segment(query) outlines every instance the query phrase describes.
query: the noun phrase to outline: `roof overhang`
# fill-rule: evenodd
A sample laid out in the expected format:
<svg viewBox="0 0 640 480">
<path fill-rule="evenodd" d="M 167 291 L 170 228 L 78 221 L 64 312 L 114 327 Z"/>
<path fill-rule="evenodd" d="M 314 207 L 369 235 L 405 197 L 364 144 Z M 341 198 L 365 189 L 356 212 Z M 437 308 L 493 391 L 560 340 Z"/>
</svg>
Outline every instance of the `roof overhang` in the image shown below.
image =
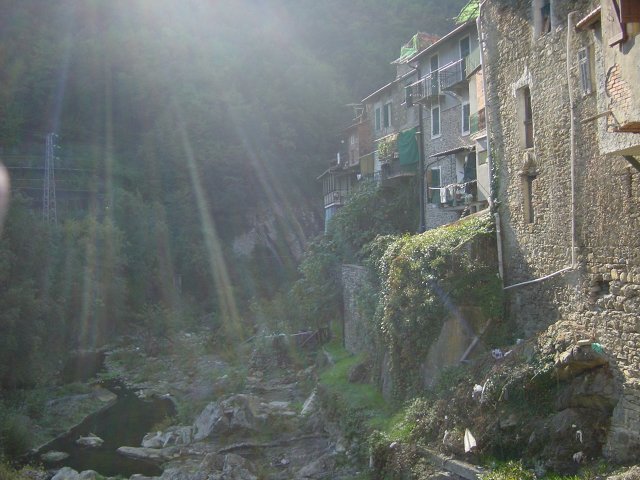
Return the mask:
<svg viewBox="0 0 640 480">
<path fill-rule="evenodd" d="M 435 158 L 460 153 L 466 151 L 472 151 L 476 148 L 473 144 L 468 146 L 456 147 L 456 148 L 437 153 L 430 155 L 430 158 Z"/>
<path fill-rule="evenodd" d="M 395 84 L 415 74 L 415 70 L 412 70 L 399 77 L 398 77 L 384 86 L 369 95 L 362 100 L 361 99 L 361 103 L 366 103 L 373 98 L 380 95 L 391 87 Z"/>
<path fill-rule="evenodd" d="M 576 29 L 581 30 L 585 30 L 593 27 L 596 23 L 600 21 L 601 15 L 601 6 L 598 6 L 579 21 L 578 21 L 576 25 Z"/>
</svg>

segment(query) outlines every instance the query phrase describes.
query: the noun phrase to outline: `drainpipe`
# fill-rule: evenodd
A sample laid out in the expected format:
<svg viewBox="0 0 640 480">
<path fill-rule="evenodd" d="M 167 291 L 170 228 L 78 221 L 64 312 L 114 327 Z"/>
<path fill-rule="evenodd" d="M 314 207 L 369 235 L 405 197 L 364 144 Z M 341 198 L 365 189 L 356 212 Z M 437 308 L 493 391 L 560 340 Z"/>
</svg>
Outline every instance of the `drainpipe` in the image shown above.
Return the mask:
<svg viewBox="0 0 640 480">
<path fill-rule="evenodd" d="M 571 187 L 571 267 L 575 268 L 577 263 L 576 256 L 576 217 L 575 194 L 575 161 L 576 157 L 575 146 L 575 104 L 570 74 L 571 70 L 570 51 L 573 27 L 573 18 L 577 12 L 573 11 L 568 14 L 567 21 L 566 61 L 566 66 L 567 84 L 569 97 L 570 119 L 570 155 Z"/>
<path fill-rule="evenodd" d="M 482 27 L 481 20 L 484 5 L 487 0 L 482 0 L 479 5 L 476 21 L 479 45 L 480 61 L 482 67 L 483 79 L 483 87 L 485 99 L 485 119 L 486 131 L 487 153 L 487 162 L 489 173 L 489 199 L 488 199 L 490 210 L 495 210 L 494 215 L 496 230 L 496 241 L 498 260 L 498 271 L 504 288 L 504 276 L 503 253 L 501 234 L 501 218 L 494 200 L 495 193 L 493 189 L 493 162 L 491 150 L 490 133 L 490 109 L 488 103 L 487 73 L 485 68 L 486 64 L 484 56 Z"/>
</svg>

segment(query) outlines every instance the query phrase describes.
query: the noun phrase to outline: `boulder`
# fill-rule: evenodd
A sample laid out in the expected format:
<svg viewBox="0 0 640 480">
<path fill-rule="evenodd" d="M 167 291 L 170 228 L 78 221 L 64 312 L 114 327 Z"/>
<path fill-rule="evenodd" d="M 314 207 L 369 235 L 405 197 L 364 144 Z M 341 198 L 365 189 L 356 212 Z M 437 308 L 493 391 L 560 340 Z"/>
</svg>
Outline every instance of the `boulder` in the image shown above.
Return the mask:
<svg viewBox="0 0 640 480">
<path fill-rule="evenodd" d="M 560 473 L 574 474 L 579 466 L 574 460 L 575 452 L 583 452 L 583 458 L 598 458 L 602 452 L 602 446 L 606 438 L 606 434 L 609 423 L 609 415 L 605 412 L 593 409 L 579 408 L 569 408 L 552 415 L 537 425 L 529 439 L 528 458 L 538 457 L 544 462 L 544 467 Z"/>
<path fill-rule="evenodd" d="M 259 409 L 260 405 L 259 398 L 252 395 L 242 394 L 237 394 L 217 403 L 210 403 L 198 417 L 194 423 L 193 428 L 194 433 L 193 438 L 196 442 L 211 437 L 234 432 L 253 432 L 259 429 L 266 419 L 266 415 L 260 413 Z"/>
<path fill-rule="evenodd" d="M 332 472 L 336 465 L 336 455 L 326 454 L 316 460 L 302 467 L 296 474 L 294 478 L 297 479 L 315 479 L 332 478 Z"/>
<path fill-rule="evenodd" d="M 91 448 L 95 448 L 99 447 L 104 443 L 103 439 L 91 433 L 90 435 L 82 437 L 82 436 L 77 439 L 76 442 L 78 445 Z"/>
<path fill-rule="evenodd" d="M 193 435 L 193 427 L 189 426 L 175 426 L 170 428 L 163 432 L 159 431 L 146 434 L 142 441 L 142 447 L 149 448 L 165 448 L 169 446 L 180 445 L 186 445 L 191 443 Z"/>
<path fill-rule="evenodd" d="M 41 455 L 40 457 L 43 462 L 49 463 L 53 463 L 61 461 L 69 457 L 69 453 L 58 451 L 50 451 Z"/>
<path fill-rule="evenodd" d="M 101 478 L 97 472 L 92 470 L 87 470 L 79 473 L 79 475 L 78 479 L 81 480 L 96 480 L 99 478 Z"/>
<path fill-rule="evenodd" d="M 158 449 L 154 448 L 134 447 L 123 446 L 118 448 L 117 452 L 121 455 L 134 459 L 160 463 L 177 458 L 181 455 L 181 449 L 178 447 L 170 447 Z"/>
<path fill-rule="evenodd" d="M 69 467 L 63 467 L 62 469 L 58 470 L 58 472 L 53 476 L 51 480 L 79 480 L 79 473 L 75 470 L 74 470 Z"/>
<path fill-rule="evenodd" d="M 218 403 L 213 402 L 208 405 L 205 408 L 197 418 L 193 425 L 193 437 L 195 441 L 200 441 L 213 435 L 226 433 L 229 429 L 229 420 L 225 415 L 222 406 Z"/>
<path fill-rule="evenodd" d="M 348 376 L 348 381 L 351 383 L 368 383 L 370 373 L 368 363 L 363 362 L 353 366 L 350 370 Z"/>
<path fill-rule="evenodd" d="M 607 367 L 594 369 L 572 379 L 570 383 L 566 385 L 556 399 L 556 409 L 560 410 L 577 407 L 590 408 L 611 412 L 619 400 L 614 378 L 612 373 Z"/>
<path fill-rule="evenodd" d="M 300 416 L 307 417 L 312 413 L 317 410 L 318 401 L 317 396 L 317 390 L 314 390 L 310 395 L 305 401 L 302 408 Z"/>
<path fill-rule="evenodd" d="M 228 480 L 258 480 L 258 478 L 255 474 L 255 466 L 245 458 L 235 454 L 227 454 L 224 459 L 224 462 L 221 479 Z"/>
<path fill-rule="evenodd" d="M 598 348 L 594 348 L 594 344 L 578 345 L 574 346 L 557 356 L 554 367 L 555 367 L 559 380 L 566 380 L 575 377 L 586 370 L 590 370 L 603 365 L 607 365 L 608 361 Z"/>
</svg>

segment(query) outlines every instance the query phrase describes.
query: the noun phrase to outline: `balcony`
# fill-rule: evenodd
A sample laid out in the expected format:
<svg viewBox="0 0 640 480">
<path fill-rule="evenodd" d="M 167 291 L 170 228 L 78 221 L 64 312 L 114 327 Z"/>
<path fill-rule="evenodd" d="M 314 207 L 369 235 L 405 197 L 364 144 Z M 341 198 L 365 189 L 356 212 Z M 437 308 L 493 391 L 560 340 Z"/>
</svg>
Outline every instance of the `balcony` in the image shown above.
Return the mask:
<svg viewBox="0 0 640 480">
<path fill-rule="evenodd" d="M 477 180 L 473 180 L 460 184 L 452 184 L 441 187 L 430 187 L 430 202 L 447 209 L 460 210 L 478 201 L 478 195 Z"/>
<path fill-rule="evenodd" d="M 484 108 L 470 116 L 470 133 L 473 134 L 483 130 L 486 128 L 485 110 Z"/>
<path fill-rule="evenodd" d="M 442 90 L 451 90 L 449 91 L 462 90 L 468 88 L 466 81 L 466 59 L 461 59 L 442 68 L 439 73 L 440 79 L 440 86 Z"/>
<path fill-rule="evenodd" d="M 476 49 L 467 56 L 465 57 L 464 62 L 464 70 L 466 78 L 470 77 L 478 68 L 481 64 L 481 60 L 480 53 L 479 49 Z"/>
<path fill-rule="evenodd" d="M 335 190 L 330 192 L 329 192 L 324 195 L 324 207 L 326 208 L 332 206 L 338 206 L 343 205 L 346 201 L 349 191 L 347 190 Z"/>
<path fill-rule="evenodd" d="M 417 172 L 417 164 L 402 165 L 397 157 L 381 164 L 380 178 L 382 186 L 394 186 L 401 183 L 403 179 L 414 177 Z"/>
<path fill-rule="evenodd" d="M 437 71 L 427 75 L 416 82 L 406 87 L 407 91 L 406 94 L 408 100 L 410 98 L 413 103 L 420 103 L 438 97 L 441 93 L 439 72 Z"/>
</svg>

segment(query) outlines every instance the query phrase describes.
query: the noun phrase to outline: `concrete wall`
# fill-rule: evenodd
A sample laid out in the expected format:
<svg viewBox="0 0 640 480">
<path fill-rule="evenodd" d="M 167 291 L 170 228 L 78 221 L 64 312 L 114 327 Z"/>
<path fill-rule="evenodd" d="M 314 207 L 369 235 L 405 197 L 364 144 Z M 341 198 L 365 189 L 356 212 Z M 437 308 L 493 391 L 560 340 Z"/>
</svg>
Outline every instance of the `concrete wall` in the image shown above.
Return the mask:
<svg viewBox="0 0 640 480">
<path fill-rule="evenodd" d="M 597 31 L 576 32 L 572 26 L 598 4 L 592 1 L 554 2 L 552 32 L 535 36 L 531 1 L 490 0 L 485 5 L 481 20 L 484 38 L 485 72 L 487 79 L 487 103 L 492 151 L 499 180 L 498 201 L 502 221 L 505 273 L 505 284 L 509 286 L 548 275 L 572 265 L 572 237 L 574 241 L 576 263 L 572 270 L 541 282 L 507 290 L 508 312 L 529 336 L 554 324 L 555 330 L 569 329 L 565 333 L 586 332 L 604 346 L 622 395 L 614 411 L 605 454 L 616 460 L 636 460 L 640 439 L 640 371 L 638 367 L 640 342 L 639 301 L 637 295 L 640 290 L 640 241 L 637 233 L 640 227 L 640 175 L 618 155 L 600 155 L 603 121 L 588 121 L 599 111 L 601 94 L 580 95 L 576 52 L 587 45 L 594 54 L 595 70 L 602 72 L 604 65 Z M 534 138 L 533 149 L 522 146 L 522 93 L 524 87 L 530 88 Z M 570 90 L 575 101 L 574 138 L 571 134 Z M 572 144 L 574 148 L 575 207 L 572 208 Z M 570 9 L 577 12 L 571 19 L 572 27 L 566 28 Z M 533 208 L 533 221 L 528 221 L 528 200 Z M 567 80 L 567 60 L 571 76 Z M 594 83 L 596 90 L 604 84 Z M 571 232 L 575 218 L 575 235 Z"/>
</svg>

